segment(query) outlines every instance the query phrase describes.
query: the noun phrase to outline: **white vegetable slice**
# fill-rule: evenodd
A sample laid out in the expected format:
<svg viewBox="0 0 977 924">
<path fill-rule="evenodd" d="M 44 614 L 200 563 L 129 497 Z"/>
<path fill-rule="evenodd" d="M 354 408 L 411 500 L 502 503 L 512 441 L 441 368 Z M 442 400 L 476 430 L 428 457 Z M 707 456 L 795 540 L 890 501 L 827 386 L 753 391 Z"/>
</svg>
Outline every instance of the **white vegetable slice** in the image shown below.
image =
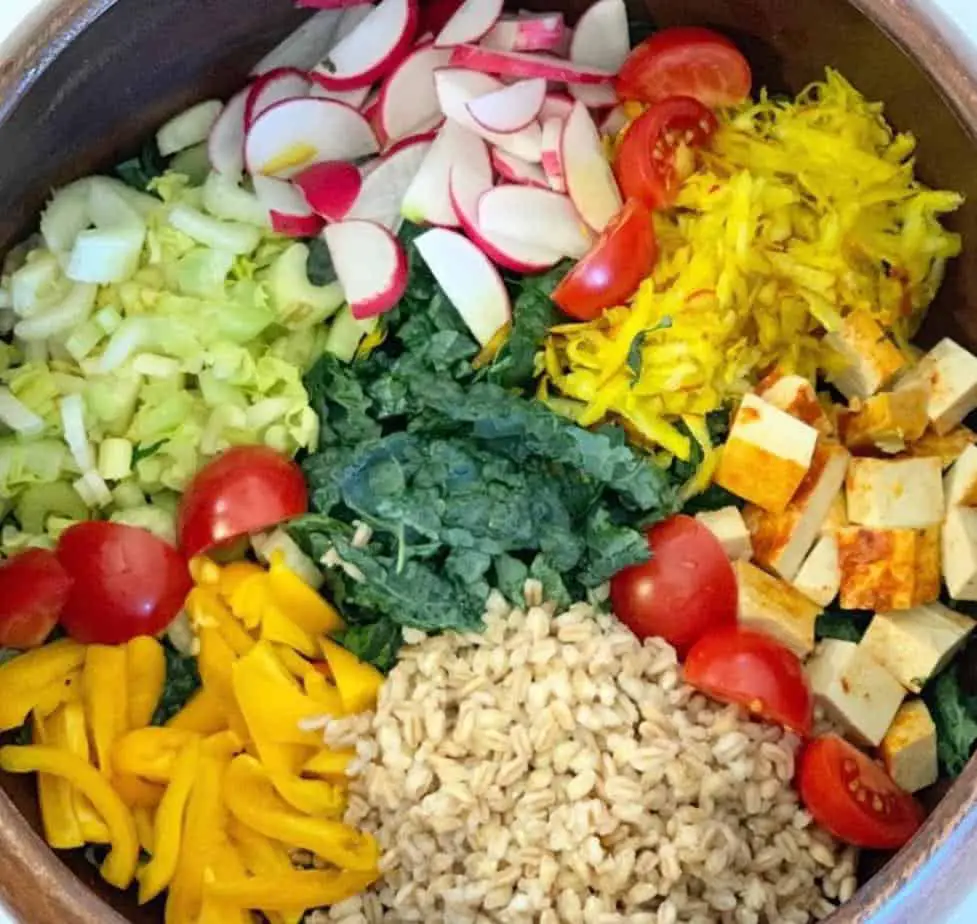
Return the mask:
<svg viewBox="0 0 977 924">
<path fill-rule="evenodd" d="M 543 122 L 542 129 L 542 142 L 541 165 L 550 187 L 555 192 L 566 193 L 566 184 L 562 156 L 562 139 L 565 120 L 558 117 L 550 117 Z"/>
<path fill-rule="evenodd" d="M 89 440 L 84 419 L 85 408 L 83 397 L 79 394 L 72 394 L 62 398 L 60 404 L 60 411 L 64 438 L 67 445 L 77 466 L 84 473 L 95 469 L 95 455 Z"/>
<path fill-rule="evenodd" d="M 223 108 L 223 103 L 218 100 L 210 100 L 199 103 L 165 123 L 158 131 L 156 137 L 157 145 L 161 155 L 167 157 L 189 147 L 206 141 Z"/>
<path fill-rule="evenodd" d="M 519 81 L 471 100 L 466 105 L 469 114 L 481 127 L 490 131 L 509 134 L 526 128 L 537 118 L 546 96 L 547 82 L 541 78 L 533 78 Z"/>
<path fill-rule="evenodd" d="M 326 226 L 323 234 L 339 281 L 354 318 L 361 319 L 381 314 L 393 308 L 403 295 L 407 284 L 407 261 L 402 245 L 387 229 L 373 222 L 361 220 L 348 220 Z"/>
<path fill-rule="evenodd" d="M 240 176 L 244 169 L 245 120 L 246 106 L 250 87 L 246 87 L 231 97 L 212 128 L 208 140 L 208 157 L 213 168 L 222 174 L 235 178 Z"/>
<path fill-rule="evenodd" d="M 106 506 L 112 502 L 112 494 L 106 483 L 96 469 L 92 468 L 85 473 L 73 483 L 73 488 L 86 505 L 90 508 L 97 508 Z"/>
<path fill-rule="evenodd" d="M 306 72 L 293 68 L 281 68 L 268 72 L 255 80 L 249 90 L 245 107 L 245 125 L 250 126 L 259 115 L 275 104 L 284 100 L 304 97 L 310 95 L 312 83 Z"/>
<path fill-rule="evenodd" d="M 292 183 L 299 189 L 312 210 L 325 219 L 331 221 L 337 221 L 345 218 L 359 195 L 362 185 L 362 177 L 360 171 L 352 164 L 342 161 L 331 161 L 312 165 L 294 177 Z"/>
<path fill-rule="evenodd" d="M 423 130 L 442 115 L 434 80 L 435 70 L 448 64 L 451 50 L 437 48 L 429 43 L 418 47 L 409 54 L 385 81 L 379 95 L 377 114 L 381 131 L 388 142 L 393 142 Z"/>
<path fill-rule="evenodd" d="M 545 189 L 550 188 L 546 175 L 540 165 L 531 163 L 499 149 L 493 149 L 491 153 L 492 165 L 503 179 L 513 183 L 529 185 Z"/>
<path fill-rule="evenodd" d="M 511 185 L 500 185 L 485 193 L 480 201 L 478 215 L 479 227 L 534 246 L 551 248 L 568 257 L 580 259 L 589 249 L 593 240 L 568 197 L 557 193 L 527 186 Z"/>
<path fill-rule="evenodd" d="M 240 255 L 251 253 L 260 244 L 261 232 L 257 227 L 237 222 L 229 222 L 216 219 L 184 204 L 174 206 L 169 215 L 169 222 L 173 227 L 206 246 Z"/>
<path fill-rule="evenodd" d="M 566 30 L 562 12 L 533 14 L 524 12 L 516 17 L 502 17 L 481 40 L 480 44 L 488 48 L 504 51 L 546 51 L 557 52 L 564 47 Z"/>
<path fill-rule="evenodd" d="M 615 76 L 613 72 L 598 68 L 575 64 L 549 55 L 523 52 L 505 52 L 474 45 L 466 44 L 454 47 L 451 60 L 452 66 L 467 68 L 476 71 L 513 78 L 541 77 L 550 80 L 571 83 L 596 84 L 608 83 Z"/>
<path fill-rule="evenodd" d="M 406 141 L 399 147 L 382 156 L 378 164 L 364 179 L 358 196 L 346 217 L 375 221 L 396 233 L 402 222 L 401 208 L 406 194 L 432 145 L 433 139 L 426 136 Z"/>
<path fill-rule="evenodd" d="M 600 123 L 599 128 L 602 135 L 609 136 L 615 136 L 626 127 L 630 120 L 623 106 L 619 104 L 611 109 L 603 118 Z"/>
<path fill-rule="evenodd" d="M 574 30 L 570 45 L 570 60 L 576 64 L 598 68 L 616 74 L 630 52 L 630 42 L 627 10 L 624 0 L 597 0 L 583 13 Z"/>
<path fill-rule="evenodd" d="M 242 187 L 234 175 L 215 171 L 209 174 L 203 186 L 203 208 L 216 218 L 250 224 L 263 228 L 271 227 L 268 211 L 255 194 Z"/>
<path fill-rule="evenodd" d="M 270 565 L 274 555 L 281 555 L 285 566 L 316 590 L 323 584 L 323 575 L 313 560 L 306 555 L 284 529 L 280 527 L 268 533 L 258 533 L 251 537 L 252 548 L 260 561 Z"/>
<path fill-rule="evenodd" d="M 23 436 L 34 436 L 40 434 L 45 428 L 44 420 L 14 396 L 8 388 L 0 385 L 0 420 L 13 431 Z"/>
<path fill-rule="evenodd" d="M 563 93 L 555 92 L 549 92 L 541 108 L 539 116 L 541 122 L 551 118 L 556 118 L 562 121 L 568 118 L 573 108 L 574 102 L 573 98 Z"/>
<path fill-rule="evenodd" d="M 336 10 L 324 10 L 311 17 L 257 63 L 251 73 L 256 76 L 281 67 L 293 67 L 307 71 L 320 61 L 333 43 L 337 30 L 344 18 L 343 14 Z M 371 9 L 366 5 L 367 12 Z"/>
<path fill-rule="evenodd" d="M 305 238 L 314 236 L 320 232 L 324 224 L 323 220 L 308 203 L 300 190 L 288 181 L 259 175 L 253 178 L 255 195 L 267 210 L 273 230 L 291 237 Z"/>
<path fill-rule="evenodd" d="M 623 203 L 620 191 L 606 156 L 596 127 L 584 104 L 578 101 L 564 126 L 560 150 L 568 195 L 583 219 L 594 230 L 600 232 L 619 211 Z"/>
<path fill-rule="evenodd" d="M 445 48 L 468 42 L 476 42 L 488 33 L 498 20 L 501 15 L 503 7 L 503 0 L 465 0 L 437 35 L 435 45 L 440 48 Z"/>
<path fill-rule="evenodd" d="M 112 228 L 87 229 L 77 236 L 65 271 L 68 278 L 80 283 L 110 284 L 124 282 L 136 272 L 145 238 L 145 231 L 142 227 L 121 226 Z"/>
<path fill-rule="evenodd" d="M 40 228 L 43 239 L 51 250 L 58 253 L 70 251 L 78 234 L 91 225 L 90 200 L 90 180 L 86 178 L 74 182 L 57 191 L 41 216 Z"/>
</svg>

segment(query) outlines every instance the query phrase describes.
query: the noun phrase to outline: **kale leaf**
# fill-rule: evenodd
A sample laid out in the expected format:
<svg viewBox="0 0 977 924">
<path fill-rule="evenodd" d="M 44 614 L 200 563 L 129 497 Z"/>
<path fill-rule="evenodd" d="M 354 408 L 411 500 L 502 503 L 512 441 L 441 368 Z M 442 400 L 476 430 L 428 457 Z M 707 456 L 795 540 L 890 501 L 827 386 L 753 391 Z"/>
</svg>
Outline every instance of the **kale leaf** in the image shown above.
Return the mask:
<svg viewBox="0 0 977 924">
<path fill-rule="evenodd" d="M 937 730 L 938 754 L 941 767 L 950 778 L 958 776 L 967 764 L 977 742 L 977 696 L 965 691 L 960 680 L 959 664 L 955 663 L 935 678 L 924 690 L 924 698 L 929 708 Z"/>
<path fill-rule="evenodd" d="M 145 193 L 151 181 L 162 175 L 167 167 L 167 159 L 162 156 L 154 138 L 150 138 L 143 146 L 138 155 L 117 165 L 113 171 L 117 177 L 131 187 Z"/>
<path fill-rule="evenodd" d="M 715 483 L 711 483 L 704 491 L 686 499 L 683 505 L 683 512 L 693 515 L 700 512 L 712 511 L 731 506 L 741 508 L 744 504 L 743 500 Z M 675 458 L 670 466 L 668 474 L 671 479 L 680 484 L 688 482 L 695 474 L 704 459 L 701 448 L 683 422 L 679 421 L 676 426 L 691 438 L 691 447 L 690 458 L 686 461 Z M 726 442 L 730 425 L 731 408 L 726 407 L 709 413 L 707 417 L 707 424 L 712 445 L 718 446 Z"/>
<path fill-rule="evenodd" d="M 306 241 L 309 252 L 306 263 L 306 274 L 311 284 L 320 287 L 329 285 L 337 281 L 337 276 L 328 247 L 322 237 L 317 237 Z"/>
<path fill-rule="evenodd" d="M 351 626 L 334 636 L 335 640 L 361 660 L 371 664 L 385 673 L 395 666 L 398 652 L 402 644 L 402 634 L 400 626 L 391 620 L 382 620 L 378 622 Z"/>
<path fill-rule="evenodd" d="M 152 720 L 152 725 L 163 725 L 183 708 L 201 684 L 196 658 L 191 655 L 182 655 L 168 640 L 163 643 L 166 665 L 166 673 L 163 691 Z"/>
<path fill-rule="evenodd" d="M 819 640 L 827 638 L 855 642 L 859 642 L 867 630 L 873 614 L 869 611 L 837 610 L 829 608 L 819 615 L 815 627 L 815 637 Z"/>
</svg>

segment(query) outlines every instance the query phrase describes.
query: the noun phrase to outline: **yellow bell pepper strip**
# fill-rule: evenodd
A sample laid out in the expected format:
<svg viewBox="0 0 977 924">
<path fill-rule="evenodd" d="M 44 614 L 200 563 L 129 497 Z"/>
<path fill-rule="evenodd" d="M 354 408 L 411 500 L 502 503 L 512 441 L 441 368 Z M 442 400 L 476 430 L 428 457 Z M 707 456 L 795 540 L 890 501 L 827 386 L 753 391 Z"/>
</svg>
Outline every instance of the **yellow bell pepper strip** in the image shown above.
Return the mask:
<svg viewBox="0 0 977 924">
<path fill-rule="evenodd" d="M 216 878 L 205 883 L 204 894 L 237 907 L 292 911 L 335 904 L 359 894 L 379 878 L 379 872 L 375 869 L 366 871 L 339 870 L 335 871 L 313 870 L 297 870 L 287 873 L 238 879 Z"/>
<path fill-rule="evenodd" d="M 317 670 L 304 675 L 303 682 L 306 695 L 320 704 L 323 713 L 339 716 L 344 713 L 341 696 L 335 684 L 330 682 L 322 673 Z"/>
<path fill-rule="evenodd" d="M 177 714 L 171 717 L 164 727 L 180 730 L 192 731 L 204 735 L 208 735 L 221 731 L 227 727 L 226 717 L 214 692 L 204 689 L 199 689 Z"/>
<path fill-rule="evenodd" d="M 129 732 L 117 740 L 112 750 L 112 763 L 118 771 L 154 782 L 168 784 L 172 781 L 178 754 L 189 744 L 200 739 L 199 734 L 181 729 L 151 726 Z"/>
<path fill-rule="evenodd" d="M 232 818 L 228 827 L 228 835 L 241 857 L 248 872 L 254 876 L 273 875 L 292 872 L 294 868 L 287 851 L 282 844 L 258 834 Z M 258 909 L 274 924 L 300 924 L 305 910 L 281 913 L 264 909 Z"/>
<path fill-rule="evenodd" d="M 141 905 L 153 899 L 167 887 L 175 875 L 183 838 L 184 814 L 197 771 L 200 753 L 200 740 L 194 738 L 181 749 L 174 764 L 172 780 L 168 786 L 156 814 L 154 845 L 151 859 L 138 873 L 139 885 L 138 900 Z"/>
<path fill-rule="evenodd" d="M 334 679 L 347 714 L 355 714 L 375 709 L 379 692 L 384 680 L 383 675 L 371 665 L 358 659 L 355 655 L 333 641 L 323 638 L 320 642 L 322 650 Z"/>
<path fill-rule="evenodd" d="M 304 658 L 293 648 L 285 644 L 274 644 L 272 647 L 277 658 L 290 674 L 300 681 L 311 671 L 317 671 L 314 663 Z"/>
<path fill-rule="evenodd" d="M 96 764 L 103 775 L 110 778 L 112 774 L 111 753 L 114 742 L 126 732 L 128 720 L 127 697 L 127 656 L 124 646 L 88 645 L 82 677 L 83 697 L 89 733 L 94 749 Z"/>
<path fill-rule="evenodd" d="M 0 769 L 13 773 L 46 773 L 62 777 L 85 795 L 108 827 L 110 839 L 110 851 L 101 867 L 101 874 L 108 883 L 120 889 L 127 889 L 135 874 L 139 851 L 137 831 L 132 815 L 106 779 L 95 768 L 67 751 L 46 746 L 0 746 Z"/>
<path fill-rule="evenodd" d="M 196 556 L 189 561 L 188 569 L 195 584 L 197 585 L 217 587 L 221 581 L 222 568 L 212 560 L 204 556 Z"/>
<path fill-rule="evenodd" d="M 227 725 L 244 738 L 247 734 L 247 728 L 234 694 L 232 682 L 232 668 L 238 657 L 218 629 L 209 627 L 200 629 L 199 636 L 200 647 L 197 660 L 197 664 L 204 689 L 213 693 L 225 715 Z"/>
<path fill-rule="evenodd" d="M 294 624 L 310 635 L 315 636 L 333 633 L 345 627 L 343 621 L 336 609 L 286 566 L 283 554 L 275 551 L 272 555 L 268 576 L 269 583 L 275 602 Z"/>
<path fill-rule="evenodd" d="M 240 585 L 252 577 L 265 574 L 265 570 L 260 566 L 252 562 L 241 561 L 231 563 L 222 568 L 217 583 L 217 589 L 224 601 L 230 604 Z"/>
<path fill-rule="evenodd" d="M 80 699 L 81 675 L 80 671 L 74 671 L 63 679 L 53 682 L 36 693 L 32 712 L 43 717 L 48 717 L 64 704 L 70 701 L 76 701 Z"/>
<path fill-rule="evenodd" d="M 238 621 L 214 588 L 197 586 L 189 592 L 185 606 L 193 628 L 199 632 L 202 628 L 209 627 L 217 628 L 235 653 L 239 656 L 246 654 L 256 643 Z"/>
<path fill-rule="evenodd" d="M 166 671 L 165 656 L 162 645 L 154 638 L 147 636 L 139 636 L 129 641 L 126 646 L 128 685 L 128 729 L 142 728 L 149 725 L 157 706 L 164 687 Z"/>
<path fill-rule="evenodd" d="M 226 762 L 245 749 L 245 741 L 235 732 L 231 730 L 224 730 L 204 738 L 201 745 L 203 753 L 222 759 Z"/>
<path fill-rule="evenodd" d="M 243 860 L 225 837 L 216 845 L 204 875 L 205 881 L 224 880 L 237 881 L 247 876 Z M 250 910 L 208 894 L 205 890 L 197 924 L 253 924 Z"/>
<path fill-rule="evenodd" d="M 319 752 L 303 765 L 301 773 L 340 782 L 348 780 L 347 770 L 355 755 L 355 751 L 351 749 L 334 750 L 334 751 L 324 749 Z"/>
<path fill-rule="evenodd" d="M 235 617 L 249 630 L 257 630 L 261 624 L 265 608 L 272 602 L 270 587 L 267 572 L 255 565 L 253 569 L 234 582 L 231 588 L 223 595 Z"/>
<path fill-rule="evenodd" d="M 42 823 L 46 841 L 52 847 L 58 849 L 71 849 L 84 846 L 85 841 L 75 808 L 73 791 L 69 782 L 62 777 L 40 773 L 37 783 Z M 61 749 L 66 748 L 66 742 L 59 740 L 59 726 L 54 719 L 43 718 L 35 714 L 33 721 L 33 739 L 36 744 Z"/>
<path fill-rule="evenodd" d="M 315 637 L 306 632 L 288 617 L 282 608 L 277 605 L 273 599 L 269 599 L 262 608 L 260 636 L 263 640 L 287 646 L 309 657 L 316 657 L 319 652 Z"/>
<path fill-rule="evenodd" d="M 232 761 L 225 777 L 223 796 L 230 813 L 243 824 L 264 835 L 311 851 L 323 859 L 341 868 L 367 872 L 375 870 L 379 856 L 378 846 L 372 837 L 338 821 L 309 817 L 295 812 L 278 794 L 258 761 L 248 755 L 240 755 Z M 261 907 L 260 901 L 249 906 Z"/>
<path fill-rule="evenodd" d="M 293 773 L 266 768 L 269 778 L 279 795 L 293 808 L 307 815 L 326 818 L 341 819 L 347 806 L 346 788 L 331 781 L 304 779 Z"/>
<path fill-rule="evenodd" d="M 85 647 L 67 639 L 63 639 L 19 655 L 0 666 L 0 689 L 5 693 L 0 699 L 0 732 L 20 727 L 37 704 L 52 685 L 64 684 L 69 676 L 81 667 L 85 659 Z"/>
<path fill-rule="evenodd" d="M 151 853 L 154 847 L 155 837 L 154 809 L 144 807 L 136 807 L 131 810 L 136 827 L 138 840 L 141 848 L 147 853 Z"/>
<path fill-rule="evenodd" d="M 90 748 L 83 704 L 79 699 L 65 703 L 51 718 L 49 723 L 55 730 L 55 735 L 60 747 L 64 748 L 87 764 L 90 763 Z M 76 814 L 86 843 L 108 843 L 110 839 L 108 828 L 85 795 L 76 788 L 71 787 Z"/>
<path fill-rule="evenodd" d="M 152 783 L 133 775 L 115 772 L 112 778 L 112 785 L 123 801 L 130 809 L 143 808 L 153 809 L 158 806 L 165 791 L 165 787 Z"/>
</svg>

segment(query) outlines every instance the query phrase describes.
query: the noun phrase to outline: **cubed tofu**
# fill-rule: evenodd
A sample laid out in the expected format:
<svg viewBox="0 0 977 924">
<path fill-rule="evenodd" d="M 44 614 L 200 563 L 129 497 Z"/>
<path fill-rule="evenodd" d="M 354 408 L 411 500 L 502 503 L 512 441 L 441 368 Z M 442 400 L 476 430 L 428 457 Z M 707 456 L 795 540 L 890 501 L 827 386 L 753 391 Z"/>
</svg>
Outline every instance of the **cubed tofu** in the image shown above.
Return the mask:
<svg viewBox="0 0 977 924">
<path fill-rule="evenodd" d="M 951 507 L 942 528 L 942 573 L 949 595 L 955 600 L 977 601 L 977 509 L 966 507 Z"/>
<path fill-rule="evenodd" d="M 750 531 L 756 562 L 789 581 L 793 580 L 817 538 L 831 508 L 832 502 L 842 488 L 850 458 L 848 451 L 838 443 L 822 438 L 817 444 L 810 467 L 787 508 L 782 513 L 773 513 L 754 505 L 748 505 L 744 511 L 744 518 Z"/>
<path fill-rule="evenodd" d="M 950 469 L 944 478 L 945 496 L 947 507 L 960 506 L 977 507 L 977 446 L 970 445 L 966 448 Z"/>
<path fill-rule="evenodd" d="M 903 451 L 908 443 L 920 438 L 925 431 L 928 423 L 927 412 L 927 392 L 923 387 L 879 394 L 855 403 L 851 411 L 843 414 L 840 420 L 843 442 L 852 450 L 878 449 L 884 452 L 893 454 Z"/>
<path fill-rule="evenodd" d="M 805 658 L 814 648 L 815 623 L 822 609 L 790 585 L 780 579 L 765 572 L 751 563 L 740 560 L 734 566 L 737 575 L 739 598 L 738 623 L 744 627 L 767 633 L 801 658 Z"/>
<path fill-rule="evenodd" d="M 750 559 L 753 555 L 750 534 L 745 521 L 739 509 L 733 505 L 719 510 L 699 513 L 695 518 L 710 530 L 719 541 L 730 560 Z"/>
<path fill-rule="evenodd" d="M 914 793 L 935 783 L 938 778 L 938 759 L 936 727 L 923 699 L 910 699 L 901 705 L 880 746 L 880 754 L 887 771 L 894 782 L 907 792 Z"/>
<path fill-rule="evenodd" d="M 914 604 L 916 582 L 917 532 L 909 529 L 873 529 L 850 526 L 837 531 L 840 584 L 840 604 L 843 609 L 863 609 L 883 612 L 910 609 Z"/>
<path fill-rule="evenodd" d="M 941 526 L 935 526 L 916 531 L 915 579 L 912 598 L 913 606 L 918 606 L 936 601 L 939 597 L 941 585 Z"/>
<path fill-rule="evenodd" d="M 829 716 L 843 725 L 851 738 L 861 744 L 878 747 L 905 697 L 905 691 L 898 681 L 863 645 L 835 639 L 822 640 L 807 666 L 807 675 L 815 698 Z"/>
<path fill-rule="evenodd" d="M 850 525 L 847 515 L 847 507 L 845 499 L 844 491 L 839 491 L 833 499 L 827 515 L 823 523 L 820 531 L 822 536 L 832 534 L 842 527 Z"/>
<path fill-rule="evenodd" d="M 715 482 L 734 494 L 770 511 L 781 512 L 786 508 L 810 467 L 818 436 L 815 429 L 752 394 L 744 397 L 736 415 L 714 477 Z"/>
<path fill-rule="evenodd" d="M 968 428 L 962 425 L 945 434 L 937 434 L 931 427 L 927 429 L 919 440 L 908 445 L 902 456 L 907 457 L 939 457 L 943 468 L 948 469 L 968 447 L 977 443 L 977 434 Z"/>
<path fill-rule="evenodd" d="M 836 429 L 818 399 L 815 389 L 809 380 L 800 375 L 786 375 L 778 378 L 767 387 L 758 390 L 759 397 L 783 411 L 815 428 L 823 435 L 829 437 L 834 435 Z"/>
<path fill-rule="evenodd" d="M 884 460 L 868 458 L 854 458 L 848 468 L 846 483 L 847 514 L 853 524 L 879 528 L 922 528 L 942 523 L 944 512 L 944 500 L 941 463 L 937 458 L 929 458 Z"/>
<path fill-rule="evenodd" d="M 928 353 L 922 358 L 912 377 L 927 384 L 929 391 L 927 414 L 933 429 L 940 434 L 946 434 L 964 419 L 977 405 L 977 358 L 950 338 L 944 338 Z"/>
<path fill-rule="evenodd" d="M 857 309 L 843 319 L 840 331 L 828 333 L 824 339 L 825 344 L 834 350 L 843 366 L 840 371 L 833 370 L 829 377 L 833 384 L 849 399 L 857 398 L 865 399 L 887 386 L 906 365 L 905 357 L 885 333 L 881 327 L 867 311 Z"/>
<path fill-rule="evenodd" d="M 909 690 L 918 694 L 929 678 L 942 669 L 961 647 L 974 626 L 973 620 L 939 603 L 933 603 L 904 611 L 874 615 L 861 644 Z"/>
<path fill-rule="evenodd" d="M 839 593 L 841 579 L 838 558 L 838 543 L 835 534 L 822 535 L 803 563 L 792 583 L 806 597 L 822 607 L 828 606 Z"/>
</svg>

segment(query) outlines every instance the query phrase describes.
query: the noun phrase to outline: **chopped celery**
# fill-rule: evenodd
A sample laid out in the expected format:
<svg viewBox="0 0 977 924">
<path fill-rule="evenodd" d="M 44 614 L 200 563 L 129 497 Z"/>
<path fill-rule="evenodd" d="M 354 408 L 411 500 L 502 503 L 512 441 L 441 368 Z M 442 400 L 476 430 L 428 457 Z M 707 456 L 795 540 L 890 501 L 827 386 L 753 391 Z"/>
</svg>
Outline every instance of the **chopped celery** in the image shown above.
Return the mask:
<svg viewBox="0 0 977 924">
<path fill-rule="evenodd" d="M 231 221 L 235 221 L 270 229 L 271 225 L 268 210 L 259 200 L 255 194 L 243 188 L 232 178 L 214 171 L 209 174 L 203 187 L 203 201 L 205 210 L 217 218 Z"/>
<path fill-rule="evenodd" d="M 110 517 L 110 521 L 144 528 L 170 544 L 176 544 L 176 531 L 175 514 L 159 506 L 144 506 L 115 511 Z"/>
<path fill-rule="evenodd" d="M 272 303 L 280 323 L 290 329 L 300 329 L 318 324 L 334 314 L 345 301 L 341 286 L 337 283 L 320 286 L 313 285 L 309 280 L 306 268 L 309 250 L 304 243 L 295 243 L 279 256 L 268 273 L 267 280 Z"/>
<path fill-rule="evenodd" d="M 119 509 L 129 509 L 142 506 L 146 504 L 146 497 L 141 488 L 133 481 L 122 481 L 112 489 L 112 493 L 115 505 Z"/>
<path fill-rule="evenodd" d="M 131 277 L 137 268 L 145 237 L 145 231 L 137 227 L 117 227 L 86 230 L 80 233 L 76 239 L 66 270 L 67 277 L 77 282 L 106 284 L 122 282 Z"/>
<path fill-rule="evenodd" d="M 86 472 L 73 483 L 73 487 L 88 507 L 93 508 L 108 506 L 112 500 L 112 495 L 108 487 L 97 471 L 93 469 Z"/>
<path fill-rule="evenodd" d="M 11 306 L 16 314 L 23 318 L 29 317 L 55 301 L 64 288 L 64 278 L 60 263 L 55 254 L 47 251 L 35 251 L 24 265 L 10 276 L 10 292 Z"/>
<path fill-rule="evenodd" d="M 78 282 L 70 290 L 59 304 L 33 314 L 16 324 L 14 334 L 23 341 L 40 341 L 61 335 L 86 321 L 92 312 L 97 294 L 97 286 L 92 283 Z"/>
<path fill-rule="evenodd" d="M 22 530 L 29 533 L 44 533 L 48 528 L 49 517 L 58 516 L 74 520 L 85 520 L 88 515 L 88 508 L 75 489 L 64 481 L 56 481 L 51 483 L 31 485 L 20 494 L 14 506 L 14 514 Z"/>
<path fill-rule="evenodd" d="M 180 258 L 175 265 L 174 284 L 184 294 L 201 297 L 222 293 L 228 276 L 233 268 L 235 258 L 232 253 L 205 247 L 195 247 Z"/>
<path fill-rule="evenodd" d="M 219 220 L 187 205 L 180 204 L 172 209 L 169 216 L 171 226 L 203 245 L 235 254 L 247 254 L 253 252 L 260 242 L 261 232 L 258 228 L 240 223 Z"/>
<path fill-rule="evenodd" d="M 44 420 L 14 396 L 8 388 L 0 387 L 0 421 L 12 430 L 26 436 L 36 435 L 42 432 L 45 427 Z"/>
<path fill-rule="evenodd" d="M 210 170 L 210 165 L 207 142 L 201 143 L 185 149 L 174 156 L 170 163 L 170 168 L 174 173 L 181 174 L 187 177 L 194 187 L 203 184 Z"/>
<path fill-rule="evenodd" d="M 115 332 L 124 321 L 121 315 L 115 308 L 107 307 L 96 312 L 93 319 L 99 326 L 105 334 L 111 334 Z"/>
<path fill-rule="evenodd" d="M 359 345 L 363 338 L 374 330 L 377 323 L 376 318 L 358 320 L 354 318 L 348 305 L 344 305 L 334 319 L 330 327 L 324 348 L 328 352 L 336 356 L 344 362 L 351 362 L 355 356 Z"/>
<path fill-rule="evenodd" d="M 128 477 L 132 472 L 133 445 L 129 440 L 122 438 L 105 438 L 99 446 L 98 471 L 102 478 L 108 481 L 117 481 Z"/>
<path fill-rule="evenodd" d="M 270 532 L 256 534 L 251 537 L 251 544 L 259 560 L 270 565 L 273 555 L 280 554 L 286 567 L 316 590 L 323 584 L 323 574 L 313 560 L 306 555 L 284 529 L 278 527 Z"/>
<path fill-rule="evenodd" d="M 87 357 L 101 341 L 105 332 L 94 320 L 89 320 L 75 328 L 71 334 L 65 341 L 65 347 L 75 361 L 79 362 Z"/>
</svg>

